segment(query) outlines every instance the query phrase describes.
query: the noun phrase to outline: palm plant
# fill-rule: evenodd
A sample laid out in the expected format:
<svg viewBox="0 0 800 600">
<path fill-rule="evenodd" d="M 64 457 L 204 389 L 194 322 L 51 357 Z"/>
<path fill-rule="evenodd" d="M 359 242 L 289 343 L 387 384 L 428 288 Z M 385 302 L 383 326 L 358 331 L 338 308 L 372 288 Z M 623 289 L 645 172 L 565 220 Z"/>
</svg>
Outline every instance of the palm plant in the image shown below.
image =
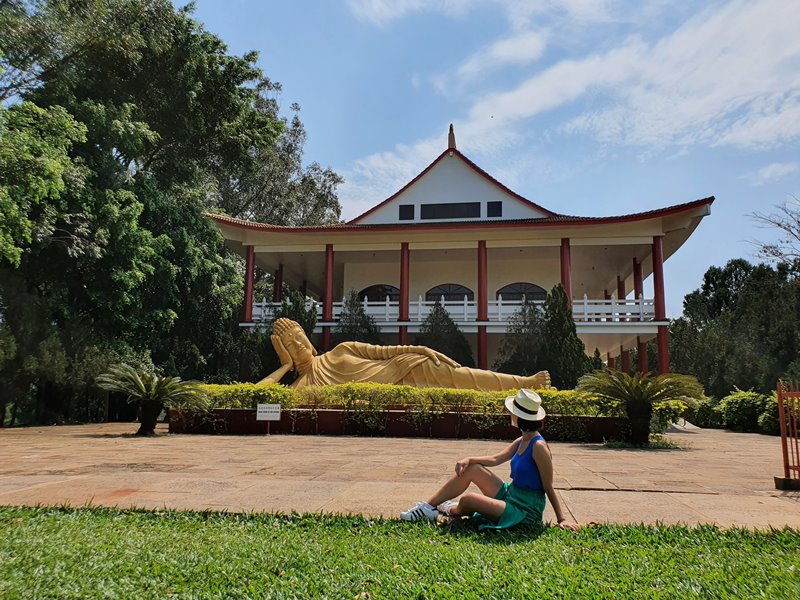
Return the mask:
<svg viewBox="0 0 800 600">
<path fill-rule="evenodd" d="M 107 391 L 125 394 L 129 402 L 139 402 L 141 409 L 140 427 L 136 435 L 153 435 L 158 417 L 164 408 L 207 408 L 208 397 L 197 381 L 183 381 L 180 377 L 163 376 L 150 372 L 137 370 L 127 364 L 119 364 L 109 368 L 108 372 L 100 375 L 96 378 L 97 385 Z"/>
<path fill-rule="evenodd" d="M 638 445 L 648 444 L 653 403 L 671 400 L 695 401 L 703 396 L 703 388 L 696 378 L 692 376 L 671 373 L 662 375 L 652 376 L 648 373 L 636 373 L 632 375 L 616 370 L 606 369 L 592 372 L 581 377 L 578 383 L 578 389 L 587 392 L 604 399 L 619 401 L 625 405 L 631 428 L 631 442 Z"/>
</svg>

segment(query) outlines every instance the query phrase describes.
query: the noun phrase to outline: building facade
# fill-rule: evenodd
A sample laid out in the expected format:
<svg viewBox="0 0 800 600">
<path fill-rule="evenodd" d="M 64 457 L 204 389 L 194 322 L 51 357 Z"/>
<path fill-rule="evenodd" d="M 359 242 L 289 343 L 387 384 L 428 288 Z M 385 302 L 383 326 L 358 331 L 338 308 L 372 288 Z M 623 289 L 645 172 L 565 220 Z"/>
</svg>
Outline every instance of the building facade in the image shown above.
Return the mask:
<svg viewBox="0 0 800 600">
<path fill-rule="evenodd" d="M 282 282 L 301 291 L 318 309 L 317 346 L 326 351 L 346 294 L 354 289 L 379 326 L 386 343 L 411 343 L 435 302 L 440 300 L 472 344 L 479 368 L 490 368 L 511 316 L 524 299 L 538 301 L 557 283 L 562 283 L 571 301 L 578 334 L 590 355 L 597 348 L 613 367 L 630 369 L 629 350 L 637 347 L 641 370 L 647 363 L 647 341 L 657 337 L 660 371 L 668 371 L 667 328 L 663 263 L 690 237 L 704 216 L 709 215 L 713 197 L 646 212 L 612 217 L 583 217 L 558 214 L 521 197 L 487 174 L 457 149 L 451 126 L 448 146 L 428 167 L 395 194 L 349 222 L 328 226 L 284 227 L 212 214 L 229 247 L 247 259 L 243 327 L 265 327 L 279 303 Z M 270 299 L 252 297 L 254 266 L 274 274 L 276 294 Z M 644 281 L 653 277 L 653 297 L 644 297 Z"/>
</svg>

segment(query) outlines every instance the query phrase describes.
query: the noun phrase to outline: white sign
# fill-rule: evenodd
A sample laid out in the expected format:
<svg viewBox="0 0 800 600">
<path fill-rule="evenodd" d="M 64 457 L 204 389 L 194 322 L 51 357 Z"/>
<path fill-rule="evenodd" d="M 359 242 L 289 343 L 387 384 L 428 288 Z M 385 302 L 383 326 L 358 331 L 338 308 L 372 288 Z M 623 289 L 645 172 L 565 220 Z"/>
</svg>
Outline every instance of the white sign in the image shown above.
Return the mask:
<svg viewBox="0 0 800 600">
<path fill-rule="evenodd" d="M 258 404 L 256 418 L 257 421 L 279 421 L 281 418 L 281 408 L 280 404 Z"/>
</svg>

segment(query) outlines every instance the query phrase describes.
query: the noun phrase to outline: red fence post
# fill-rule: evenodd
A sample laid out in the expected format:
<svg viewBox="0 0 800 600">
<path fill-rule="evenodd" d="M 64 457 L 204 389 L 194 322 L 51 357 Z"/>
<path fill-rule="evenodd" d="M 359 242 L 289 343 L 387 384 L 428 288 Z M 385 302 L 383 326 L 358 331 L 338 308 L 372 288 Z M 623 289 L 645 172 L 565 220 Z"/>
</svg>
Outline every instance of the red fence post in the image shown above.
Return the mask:
<svg viewBox="0 0 800 600">
<path fill-rule="evenodd" d="M 795 382 L 789 382 L 779 381 L 777 385 L 778 415 L 779 415 L 782 453 L 784 468 L 784 477 L 774 476 L 776 489 L 787 490 L 800 490 L 800 435 L 798 428 L 800 417 L 800 386 Z"/>
</svg>

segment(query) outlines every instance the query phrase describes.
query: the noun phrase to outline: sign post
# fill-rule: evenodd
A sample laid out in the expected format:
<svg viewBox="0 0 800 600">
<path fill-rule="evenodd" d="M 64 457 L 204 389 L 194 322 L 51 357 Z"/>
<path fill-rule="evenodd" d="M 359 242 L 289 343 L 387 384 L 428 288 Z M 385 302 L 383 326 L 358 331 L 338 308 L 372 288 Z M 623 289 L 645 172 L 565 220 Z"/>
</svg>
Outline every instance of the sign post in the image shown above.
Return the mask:
<svg viewBox="0 0 800 600">
<path fill-rule="evenodd" d="M 267 435 L 270 435 L 270 421 L 279 421 L 281 418 L 281 408 L 280 404 L 263 404 L 259 403 L 257 406 L 256 419 L 258 421 L 267 421 Z"/>
</svg>

